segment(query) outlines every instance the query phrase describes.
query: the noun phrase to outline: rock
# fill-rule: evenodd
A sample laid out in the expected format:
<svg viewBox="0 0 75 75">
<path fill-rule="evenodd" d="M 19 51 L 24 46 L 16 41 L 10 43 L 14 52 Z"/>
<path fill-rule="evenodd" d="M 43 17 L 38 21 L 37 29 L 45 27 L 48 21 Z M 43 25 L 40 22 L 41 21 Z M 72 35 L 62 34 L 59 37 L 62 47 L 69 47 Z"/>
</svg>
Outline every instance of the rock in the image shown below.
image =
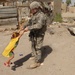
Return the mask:
<svg viewBox="0 0 75 75">
<path fill-rule="evenodd" d="M 65 23 L 68 23 L 68 20 L 67 19 L 63 19 L 64 24 Z"/>
<path fill-rule="evenodd" d="M 0 32 L 1 32 L 5 31 L 5 28 L 0 28 Z"/>
<path fill-rule="evenodd" d="M 69 27 L 68 30 L 73 34 L 75 34 L 75 27 Z"/>
</svg>

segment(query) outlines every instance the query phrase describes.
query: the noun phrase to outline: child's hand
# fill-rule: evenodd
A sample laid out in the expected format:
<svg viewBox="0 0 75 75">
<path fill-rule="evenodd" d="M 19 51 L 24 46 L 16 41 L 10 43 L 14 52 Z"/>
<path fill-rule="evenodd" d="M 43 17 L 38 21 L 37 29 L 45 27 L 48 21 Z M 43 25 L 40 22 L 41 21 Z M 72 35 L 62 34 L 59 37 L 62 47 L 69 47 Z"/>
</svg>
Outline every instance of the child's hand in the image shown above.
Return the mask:
<svg viewBox="0 0 75 75">
<path fill-rule="evenodd" d="M 24 34 L 24 30 L 23 30 L 19 32 L 20 36 L 19 34 L 19 38 Z"/>
</svg>

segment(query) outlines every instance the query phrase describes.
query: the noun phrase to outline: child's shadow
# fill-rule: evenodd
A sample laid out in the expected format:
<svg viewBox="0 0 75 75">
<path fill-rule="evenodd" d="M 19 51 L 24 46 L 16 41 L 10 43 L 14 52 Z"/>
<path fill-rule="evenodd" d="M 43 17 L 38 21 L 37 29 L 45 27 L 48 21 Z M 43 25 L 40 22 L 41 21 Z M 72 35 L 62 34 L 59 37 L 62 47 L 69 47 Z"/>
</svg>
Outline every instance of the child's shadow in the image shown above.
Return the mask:
<svg viewBox="0 0 75 75">
<path fill-rule="evenodd" d="M 15 71 L 17 67 L 18 67 L 22 66 L 24 62 L 28 60 L 31 56 L 31 53 L 22 58 L 14 62 L 14 65 L 10 68 Z M 49 54 L 52 52 L 52 48 L 48 46 L 43 46 L 41 49 L 42 53 L 42 57 L 41 62 L 45 61 L 44 60 L 47 56 Z"/>
<path fill-rule="evenodd" d="M 20 59 L 15 61 L 13 66 L 10 68 L 15 71 L 17 67 L 18 67 L 22 66 L 24 62 L 28 60 L 31 56 L 31 54 L 29 54 Z"/>
</svg>

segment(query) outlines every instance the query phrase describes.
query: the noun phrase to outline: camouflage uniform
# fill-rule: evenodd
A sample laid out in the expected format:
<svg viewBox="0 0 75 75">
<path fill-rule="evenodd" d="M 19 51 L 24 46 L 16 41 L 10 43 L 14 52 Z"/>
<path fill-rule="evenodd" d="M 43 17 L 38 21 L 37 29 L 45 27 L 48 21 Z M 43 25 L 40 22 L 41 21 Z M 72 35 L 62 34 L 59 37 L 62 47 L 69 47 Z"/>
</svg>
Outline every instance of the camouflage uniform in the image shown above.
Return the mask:
<svg viewBox="0 0 75 75">
<path fill-rule="evenodd" d="M 35 58 L 35 62 L 38 62 L 41 58 L 41 49 L 43 42 L 44 37 L 46 29 L 46 17 L 43 12 L 39 11 L 34 15 L 33 15 L 27 25 L 28 25 L 28 29 L 30 30 L 30 34 L 29 35 L 31 43 L 32 49 L 32 56 L 36 57 Z"/>
<path fill-rule="evenodd" d="M 32 56 L 36 57 L 35 58 L 35 60 L 33 60 L 37 63 L 40 62 L 41 56 L 41 49 L 43 42 L 44 37 L 46 29 L 46 16 L 43 12 L 42 13 L 40 9 L 37 13 L 32 16 L 27 25 L 29 26 L 27 26 L 30 31 L 29 37 L 30 37 L 31 44 L 32 48 Z"/>
<path fill-rule="evenodd" d="M 36 60 L 34 61 L 37 62 L 41 59 L 41 50 L 40 50 L 42 46 L 43 41 L 45 32 L 46 30 L 46 16 L 41 12 L 37 12 L 32 18 L 32 23 L 30 27 L 29 27 L 31 31 L 30 32 L 30 36 L 29 34 L 30 38 L 30 39 L 32 43 L 32 48 L 33 52 L 32 50 L 33 55 L 33 57 L 34 55 Z"/>
</svg>

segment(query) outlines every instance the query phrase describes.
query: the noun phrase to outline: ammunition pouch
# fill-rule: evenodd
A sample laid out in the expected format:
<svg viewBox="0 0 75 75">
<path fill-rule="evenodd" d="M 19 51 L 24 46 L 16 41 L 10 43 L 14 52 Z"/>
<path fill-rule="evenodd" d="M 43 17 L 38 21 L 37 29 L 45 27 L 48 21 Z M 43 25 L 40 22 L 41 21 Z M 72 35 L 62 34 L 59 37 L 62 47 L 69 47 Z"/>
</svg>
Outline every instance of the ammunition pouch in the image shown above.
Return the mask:
<svg viewBox="0 0 75 75">
<path fill-rule="evenodd" d="M 36 30 L 33 29 L 33 31 L 32 29 L 29 35 L 29 37 L 38 37 L 42 34 L 40 34 L 40 29 Z"/>
</svg>

